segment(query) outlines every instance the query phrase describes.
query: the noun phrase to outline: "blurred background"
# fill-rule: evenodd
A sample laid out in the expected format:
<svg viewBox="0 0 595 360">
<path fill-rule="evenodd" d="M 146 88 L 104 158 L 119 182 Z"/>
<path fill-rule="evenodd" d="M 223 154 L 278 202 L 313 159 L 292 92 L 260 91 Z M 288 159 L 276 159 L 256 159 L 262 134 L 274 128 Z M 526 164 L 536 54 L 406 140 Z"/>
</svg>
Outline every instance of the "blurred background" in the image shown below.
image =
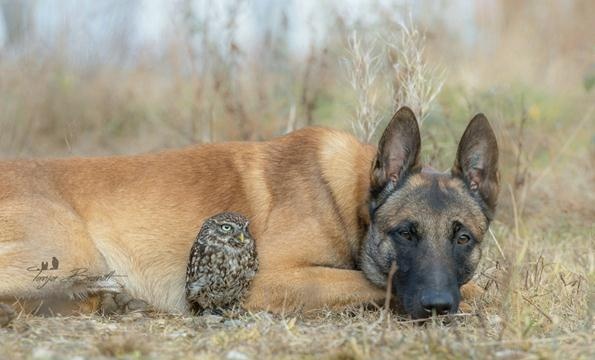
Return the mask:
<svg viewBox="0 0 595 360">
<path fill-rule="evenodd" d="M 364 141 L 375 142 L 378 131 L 399 105 L 413 106 L 422 124 L 425 161 L 442 170 L 450 167 L 460 135 L 473 113 L 485 112 L 498 133 L 504 182 L 502 203 L 519 207 L 514 211 L 541 213 L 545 208 L 584 214 L 587 222 L 595 216 L 593 191 L 595 68 L 595 2 L 588 0 L 546 1 L 485 0 L 471 1 L 327 0 L 223 0 L 219 1 L 99 0 L 0 0 L 0 154 L 5 158 L 46 156 L 128 154 L 214 141 L 267 139 L 307 125 L 329 126 L 352 131 Z"/>
</svg>

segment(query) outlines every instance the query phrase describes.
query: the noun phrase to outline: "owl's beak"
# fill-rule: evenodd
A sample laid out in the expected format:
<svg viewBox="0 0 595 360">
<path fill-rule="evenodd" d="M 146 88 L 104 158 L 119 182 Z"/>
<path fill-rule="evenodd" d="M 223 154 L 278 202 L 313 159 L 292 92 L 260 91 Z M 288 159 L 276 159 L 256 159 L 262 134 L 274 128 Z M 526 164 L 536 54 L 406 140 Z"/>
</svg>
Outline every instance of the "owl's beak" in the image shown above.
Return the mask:
<svg viewBox="0 0 595 360">
<path fill-rule="evenodd" d="M 245 242 L 245 237 L 243 232 L 241 232 L 239 238 L 240 242 L 243 243 Z"/>
</svg>

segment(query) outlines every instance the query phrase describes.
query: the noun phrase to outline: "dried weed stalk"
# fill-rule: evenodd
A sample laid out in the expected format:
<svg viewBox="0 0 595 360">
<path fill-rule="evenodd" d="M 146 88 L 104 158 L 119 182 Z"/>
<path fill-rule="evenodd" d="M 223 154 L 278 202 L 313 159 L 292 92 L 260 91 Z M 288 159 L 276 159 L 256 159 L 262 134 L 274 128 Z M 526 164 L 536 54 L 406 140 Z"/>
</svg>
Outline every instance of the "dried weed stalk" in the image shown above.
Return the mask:
<svg viewBox="0 0 595 360">
<path fill-rule="evenodd" d="M 350 85 L 356 96 L 355 114 L 352 125 L 354 131 L 362 141 L 370 142 L 377 128 L 386 116 L 385 112 L 379 110 L 380 91 L 384 90 L 381 83 L 391 83 L 393 112 L 403 106 L 408 106 L 413 110 L 421 126 L 427 116 L 432 103 L 440 92 L 443 86 L 446 72 L 437 66 L 429 65 L 424 56 L 426 39 L 410 18 L 408 22 L 400 24 L 400 30 L 398 34 L 386 37 L 383 43 L 388 49 L 385 62 L 385 53 L 379 50 L 375 41 L 366 41 L 353 32 L 348 41 L 348 56 L 345 60 L 345 67 Z M 384 71 L 388 67 L 389 71 Z"/>
<path fill-rule="evenodd" d="M 381 57 L 377 54 L 374 41 L 367 44 L 358 36 L 357 32 L 354 31 L 350 37 L 348 43 L 348 57 L 344 59 L 345 67 L 350 85 L 357 97 L 355 112 L 355 117 L 352 122 L 352 126 L 355 133 L 359 136 L 362 141 L 370 142 L 378 125 L 382 120 L 382 115 L 378 110 L 377 103 L 378 97 L 377 82 L 382 66 Z"/>
<path fill-rule="evenodd" d="M 424 55 L 426 38 L 409 17 L 408 23 L 400 23 L 400 32 L 386 40 L 386 44 L 389 48 L 389 65 L 393 72 L 392 86 L 394 111 L 403 106 L 412 108 L 421 126 L 426 118 L 431 105 L 443 87 L 445 76 L 445 71 L 437 66 L 430 65 L 426 60 Z"/>
</svg>

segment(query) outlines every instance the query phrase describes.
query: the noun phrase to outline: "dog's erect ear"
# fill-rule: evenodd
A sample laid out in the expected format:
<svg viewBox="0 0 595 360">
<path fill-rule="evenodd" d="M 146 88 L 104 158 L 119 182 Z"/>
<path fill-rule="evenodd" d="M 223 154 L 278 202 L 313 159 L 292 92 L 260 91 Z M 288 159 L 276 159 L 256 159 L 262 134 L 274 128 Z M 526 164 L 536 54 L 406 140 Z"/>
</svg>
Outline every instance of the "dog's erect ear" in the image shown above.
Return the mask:
<svg viewBox="0 0 595 360">
<path fill-rule="evenodd" d="M 371 176 L 371 193 L 373 198 L 380 194 L 388 185 L 397 185 L 398 181 L 408 174 L 414 172 L 419 171 L 419 155 L 421 142 L 419 128 L 414 114 L 412 110 L 406 107 L 402 107 L 395 114 L 385 130 L 379 142 L 377 155 L 373 165 Z"/>
<path fill-rule="evenodd" d="M 498 147 L 496 137 L 486 117 L 482 114 L 477 114 L 470 122 L 465 131 L 459 143 L 456 160 L 452 170 L 452 175 L 461 178 L 466 184 L 471 192 L 478 194 L 484 202 L 489 212 L 488 217 L 491 219 L 496 206 L 499 189 L 498 158 Z"/>
</svg>

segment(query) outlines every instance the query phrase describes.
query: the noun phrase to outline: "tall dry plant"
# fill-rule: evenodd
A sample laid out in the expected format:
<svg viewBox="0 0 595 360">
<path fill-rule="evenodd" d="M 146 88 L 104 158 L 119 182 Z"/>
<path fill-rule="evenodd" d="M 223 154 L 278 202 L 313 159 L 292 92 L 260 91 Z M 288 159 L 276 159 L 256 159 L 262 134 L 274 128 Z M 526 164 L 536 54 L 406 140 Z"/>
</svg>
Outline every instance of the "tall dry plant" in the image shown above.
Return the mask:
<svg viewBox="0 0 595 360">
<path fill-rule="evenodd" d="M 378 88 L 377 84 L 382 66 L 381 58 L 374 46 L 376 42 L 364 43 L 355 30 L 349 38 L 348 45 L 348 57 L 344 59 L 345 67 L 350 85 L 356 96 L 355 115 L 352 121 L 352 126 L 354 131 L 362 141 L 370 142 L 377 128 L 383 117 L 377 106 L 378 96 Z"/>
<path fill-rule="evenodd" d="M 383 83 L 390 84 L 392 96 L 393 112 L 403 106 L 408 106 L 413 110 L 421 127 L 428 114 L 432 103 L 440 92 L 445 80 L 445 71 L 439 67 L 428 63 L 424 56 L 426 39 L 410 18 L 408 22 L 399 24 L 399 33 L 386 37 L 383 43 L 388 49 L 386 53 L 378 49 L 375 41 L 365 41 L 354 31 L 348 41 L 347 57 L 344 62 L 350 85 L 356 96 L 355 114 L 352 123 L 353 130 L 362 141 L 370 142 L 378 126 L 386 116 L 385 110 L 380 110 L 380 91 L 384 90 Z"/>
<path fill-rule="evenodd" d="M 424 34 L 416 27 L 410 15 L 408 22 L 400 24 L 400 32 L 387 39 L 386 44 L 389 48 L 388 57 L 389 65 L 393 72 L 392 85 L 394 110 L 404 106 L 410 107 L 416 115 L 420 126 L 427 117 L 430 106 L 440 92 L 445 80 L 445 71 L 439 67 L 428 63 L 424 57 L 426 39 Z"/>
</svg>

